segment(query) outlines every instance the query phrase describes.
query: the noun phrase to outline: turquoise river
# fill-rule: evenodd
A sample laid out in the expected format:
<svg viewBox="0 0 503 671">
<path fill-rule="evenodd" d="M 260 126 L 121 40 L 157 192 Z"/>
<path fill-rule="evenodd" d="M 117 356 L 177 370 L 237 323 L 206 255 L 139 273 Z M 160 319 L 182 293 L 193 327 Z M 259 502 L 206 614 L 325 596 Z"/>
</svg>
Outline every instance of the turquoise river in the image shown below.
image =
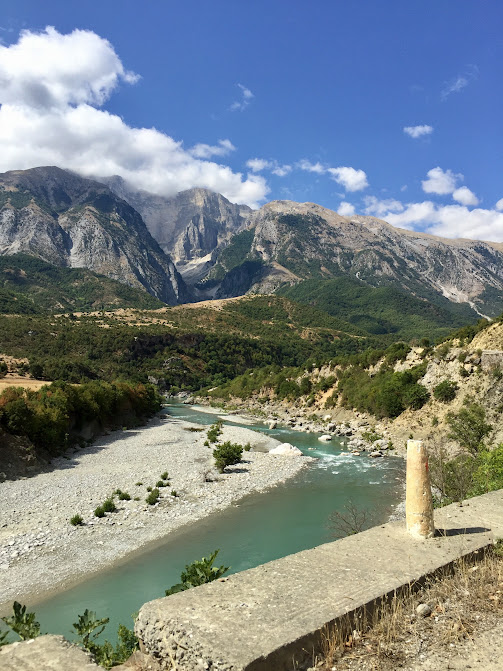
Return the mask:
<svg viewBox="0 0 503 671">
<path fill-rule="evenodd" d="M 290 442 L 317 460 L 291 480 L 264 493 L 250 495 L 229 508 L 194 523 L 168 536 L 154 547 L 108 569 L 68 590 L 38 604 L 34 609 L 45 633 L 60 633 L 72 639 L 71 625 L 86 608 L 95 611 L 99 617 L 110 617 L 110 623 L 105 632 L 106 637 L 114 641 L 118 622 L 132 626 L 131 615 L 145 602 L 165 595 L 164 590 L 177 582 L 185 565 L 208 554 L 215 549 L 219 549 L 218 563 L 231 567 L 230 572 L 237 572 L 333 540 L 335 531 L 330 526 L 330 516 L 333 511 L 343 512 L 348 500 L 372 512 L 374 525 L 386 521 L 403 495 L 404 466 L 402 459 L 391 457 L 372 459 L 366 456 L 341 455 L 341 442 L 322 443 L 318 439 L 320 434 L 304 433 L 282 428 L 271 430 L 259 423 L 246 427 L 262 431 L 284 442 Z M 172 404 L 164 410 L 171 416 L 206 425 L 215 422 L 215 415 L 190 406 Z"/>
</svg>

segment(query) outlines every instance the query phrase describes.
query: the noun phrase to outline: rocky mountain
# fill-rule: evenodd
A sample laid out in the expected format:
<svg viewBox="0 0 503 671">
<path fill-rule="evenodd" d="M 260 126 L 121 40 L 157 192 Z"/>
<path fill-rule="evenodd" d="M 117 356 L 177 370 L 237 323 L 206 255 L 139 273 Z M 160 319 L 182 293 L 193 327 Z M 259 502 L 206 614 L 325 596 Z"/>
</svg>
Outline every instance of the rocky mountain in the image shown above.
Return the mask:
<svg viewBox="0 0 503 671">
<path fill-rule="evenodd" d="M 224 248 L 235 234 L 245 229 L 252 210 L 248 206 L 233 204 L 222 195 L 203 188 L 194 188 L 183 191 L 170 198 L 132 189 L 120 176 L 102 179 L 116 195 L 125 200 L 140 213 L 151 233 L 166 253 L 170 254 L 183 277 L 189 282 L 194 282 L 206 275 L 211 268 L 218 251 Z"/>
<path fill-rule="evenodd" d="M 57 266 L 73 268 L 86 268 L 136 288 L 142 288 L 166 303 L 173 304 L 190 300 L 191 294 L 170 258 L 152 237 L 139 214 L 126 202 L 119 198 L 104 185 L 56 167 L 41 167 L 23 171 L 11 171 L 0 175 L 0 255 L 10 255 L 22 252 L 39 258 Z"/>
<path fill-rule="evenodd" d="M 251 215 L 249 229 L 235 236 L 229 245 L 221 251 L 212 270 L 199 286 L 202 292 L 220 298 L 252 292 L 265 293 L 309 279 L 326 280 L 344 275 L 360 280 L 371 287 L 394 286 L 421 298 L 437 300 L 443 298 L 455 303 L 467 303 L 477 314 L 493 316 L 503 311 L 503 244 L 463 239 L 445 239 L 422 233 L 395 228 L 383 221 L 373 217 L 359 216 L 344 217 L 317 204 L 286 201 L 272 201 Z"/>
</svg>

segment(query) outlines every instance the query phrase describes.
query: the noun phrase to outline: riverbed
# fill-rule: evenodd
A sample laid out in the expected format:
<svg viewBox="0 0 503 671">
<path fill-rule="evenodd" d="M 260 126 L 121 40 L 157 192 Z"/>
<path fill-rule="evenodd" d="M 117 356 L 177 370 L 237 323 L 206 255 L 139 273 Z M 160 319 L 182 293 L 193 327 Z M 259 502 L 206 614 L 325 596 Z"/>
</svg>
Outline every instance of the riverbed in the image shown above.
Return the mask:
<svg viewBox="0 0 503 671">
<path fill-rule="evenodd" d="M 85 608 L 95 610 L 99 617 L 111 617 L 109 637 L 113 638 L 118 621 L 131 625 L 130 615 L 146 601 L 163 595 L 166 588 L 177 582 L 184 565 L 220 548 L 219 562 L 230 567 L 232 573 L 332 540 L 336 531 L 330 521 L 332 511 L 342 511 L 350 498 L 360 509 L 372 509 L 374 524 L 386 521 L 402 495 L 403 461 L 395 458 L 374 459 L 347 454 L 341 442 L 319 443 L 317 434 L 302 433 L 281 428 L 270 430 L 258 423 L 241 423 L 240 417 L 226 417 L 227 436 L 254 434 L 257 450 L 282 442 L 290 442 L 315 459 L 306 466 L 288 457 L 279 459 L 259 452 L 245 453 L 245 470 L 252 469 L 253 463 L 270 471 L 273 458 L 275 475 L 268 483 L 264 481 L 261 494 L 248 482 L 251 478 L 237 469 L 225 479 L 234 483 L 234 496 L 222 499 L 222 505 L 213 510 L 200 501 L 173 504 L 184 511 L 183 523 L 174 528 L 165 527 L 165 517 L 155 537 L 149 537 L 148 524 L 135 530 L 137 537 L 151 542 L 150 547 L 143 545 L 141 551 L 118 563 L 116 556 L 112 567 L 63 592 L 37 604 L 36 611 L 44 631 L 69 635 L 69 626 Z M 206 456 L 209 450 L 202 445 L 205 432 L 185 431 L 188 427 L 205 428 L 216 420 L 215 413 L 180 405 L 173 405 L 165 410 L 168 420 L 159 420 L 191 437 L 193 448 Z M 88 540 L 87 553 L 102 559 L 98 537 L 92 532 Z M 119 539 L 125 529 L 109 527 Z M 158 511 L 146 510 L 151 521 Z M 198 518 L 196 508 L 203 512 L 198 521 L 186 523 Z M 51 570 L 60 570 L 55 561 Z M 67 523 L 67 534 L 74 532 Z M 214 484 L 217 489 L 225 483 L 219 482 Z M 148 433 L 149 427 L 137 431 Z M 169 517 L 175 512 L 171 506 Z"/>
</svg>

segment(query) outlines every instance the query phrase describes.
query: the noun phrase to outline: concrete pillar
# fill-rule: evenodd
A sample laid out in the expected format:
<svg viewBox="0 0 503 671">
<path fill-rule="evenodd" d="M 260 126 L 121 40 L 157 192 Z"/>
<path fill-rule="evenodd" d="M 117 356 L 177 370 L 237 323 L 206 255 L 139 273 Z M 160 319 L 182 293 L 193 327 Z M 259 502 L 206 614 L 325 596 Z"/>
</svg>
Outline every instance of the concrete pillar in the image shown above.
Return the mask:
<svg viewBox="0 0 503 671">
<path fill-rule="evenodd" d="M 434 526 L 433 507 L 428 462 L 428 454 L 421 440 L 407 440 L 406 499 L 406 525 L 408 533 L 419 540 L 434 537 Z"/>
</svg>

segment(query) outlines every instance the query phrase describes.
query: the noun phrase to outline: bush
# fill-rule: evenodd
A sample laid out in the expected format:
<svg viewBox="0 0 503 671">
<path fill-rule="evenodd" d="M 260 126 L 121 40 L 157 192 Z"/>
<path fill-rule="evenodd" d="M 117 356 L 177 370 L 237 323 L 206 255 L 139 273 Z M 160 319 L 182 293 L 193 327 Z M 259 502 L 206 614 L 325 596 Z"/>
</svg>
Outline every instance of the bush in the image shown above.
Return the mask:
<svg viewBox="0 0 503 671">
<path fill-rule="evenodd" d="M 221 567 L 214 567 L 213 564 L 218 554 L 219 550 L 215 550 L 208 558 L 203 558 L 186 566 L 181 575 L 181 582 L 164 591 L 167 596 L 204 584 L 211 582 L 218 579 L 227 572 L 229 567 L 219 566 Z"/>
<path fill-rule="evenodd" d="M 147 504 L 149 505 L 153 505 L 157 503 L 159 499 L 160 493 L 158 488 L 154 488 L 145 499 Z"/>
<path fill-rule="evenodd" d="M 492 426 L 485 422 L 485 411 L 482 406 L 475 403 L 469 403 L 457 413 L 448 413 L 446 418 L 451 430 L 448 437 L 455 440 L 472 454 L 476 454 L 480 448 L 484 439 L 492 431 Z"/>
<path fill-rule="evenodd" d="M 80 514 L 75 514 L 70 520 L 70 524 L 74 526 L 78 526 L 83 524 L 83 519 Z"/>
<path fill-rule="evenodd" d="M 118 495 L 119 500 L 131 500 L 131 497 L 129 493 L 121 491 Z"/>
<path fill-rule="evenodd" d="M 179 495 L 176 490 L 172 490 L 171 492 L 171 496 L 173 496 L 175 498 L 179 497 Z"/>
<path fill-rule="evenodd" d="M 440 383 L 434 387 L 433 392 L 434 398 L 444 403 L 452 401 L 455 398 L 458 388 L 457 384 L 448 380 L 445 380 Z"/>
<path fill-rule="evenodd" d="M 227 466 L 236 464 L 241 461 L 242 453 L 243 449 L 241 445 L 232 443 L 227 441 L 212 451 L 215 459 L 215 466 L 220 473 L 223 473 Z"/>
<path fill-rule="evenodd" d="M 40 635 L 40 625 L 35 619 L 35 613 L 26 613 L 26 605 L 22 605 L 18 602 L 16 600 L 13 605 L 13 616 L 5 617 L 0 618 L 7 626 L 19 636 L 21 640 L 27 640 L 35 638 Z"/>
<path fill-rule="evenodd" d="M 156 487 L 158 488 L 165 487 L 167 483 L 164 482 L 164 480 L 160 480 L 156 483 Z"/>
<path fill-rule="evenodd" d="M 111 513 L 116 512 L 117 509 L 114 502 L 113 498 L 109 497 L 111 498 L 106 499 L 102 505 L 104 512 L 108 512 Z"/>
<path fill-rule="evenodd" d="M 207 432 L 207 436 L 209 443 L 216 443 L 218 439 L 222 432 L 223 422 L 219 420 L 214 424 L 210 428 Z"/>
<path fill-rule="evenodd" d="M 105 511 L 103 508 L 103 506 L 99 506 L 95 509 L 94 514 L 95 516 L 99 518 L 103 518 L 105 515 Z"/>
<path fill-rule="evenodd" d="M 160 477 L 163 480 L 168 480 L 169 476 L 169 473 L 166 471 L 162 473 Z"/>
</svg>

